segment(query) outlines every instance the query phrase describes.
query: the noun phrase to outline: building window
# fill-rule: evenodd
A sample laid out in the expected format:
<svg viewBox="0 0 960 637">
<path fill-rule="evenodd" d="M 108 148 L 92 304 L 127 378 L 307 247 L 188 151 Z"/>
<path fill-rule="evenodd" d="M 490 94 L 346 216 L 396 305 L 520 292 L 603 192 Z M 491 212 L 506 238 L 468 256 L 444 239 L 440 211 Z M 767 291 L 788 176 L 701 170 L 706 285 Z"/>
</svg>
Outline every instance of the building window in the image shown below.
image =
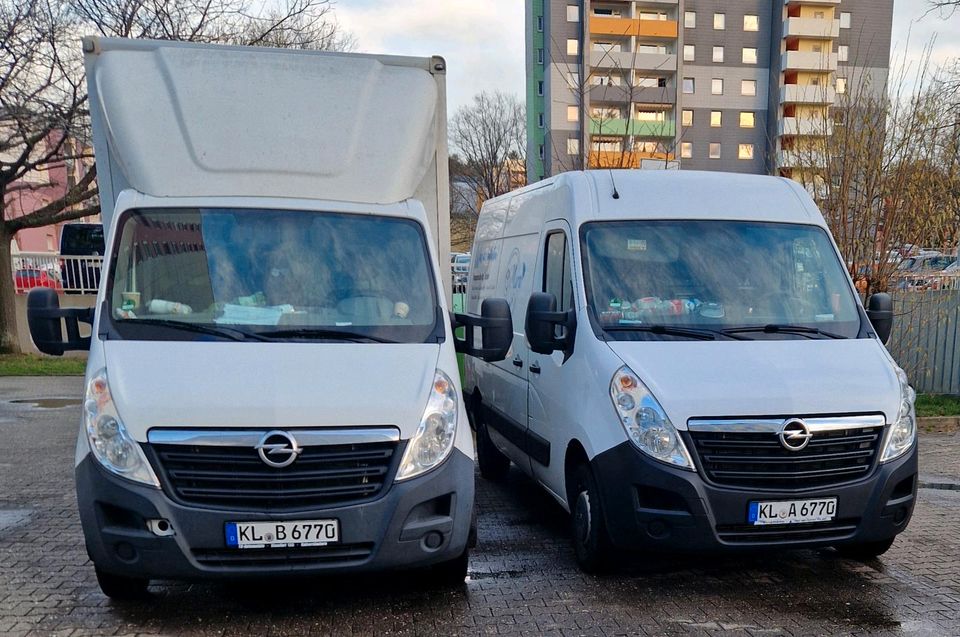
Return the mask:
<svg viewBox="0 0 960 637">
<path fill-rule="evenodd" d="M 538 127 L 543 128 L 545 124 L 544 119 L 544 114 L 539 112 L 538 117 Z"/>
<path fill-rule="evenodd" d="M 723 95 L 723 78 L 713 78 L 711 86 L 711 93 L 714 95 Z"/>
<path fill-rule="evenodd" d="M 684 11 L 684 28 L 696 28 L 696 11 Z"/>
<path fill-rule="evenodd" d="M 682 109 L 682 118 L 681 122 L 683 127 L 689 127 L 693 126 L 694 115 L 694 111 L 689 109 Z"/>
<path fill-rule="evenodd" d="M 683 45 L 683 60 L 686 62 L 691 62 L 695 61 L 695 45 Z"/>
<path fill-rule="evenodd" d="M 567 39 L 567 43 L 566 46 L 568 55 L 575 56 L 579 54 L 579 40 L 575 39 Z"/>
<path fill-rule="evenodd" d="M 544 94 L 544 82 L 542 81 L 538 81 L 537 86 L 538 97 L 539 96 L 543 96 Z"/>
<path fill-rule="evenodd" d="M 754 148 L 753 144 L 739 144 L 738 149 L 738 159 L 743 160 L 749 160 L 753 159 L 754 155 Z"/>
<path fill-rule="evenodd" d="M 579 121 L 579 108 L 576 106 L 567 106 L 567 122 L 575 122 Z"/>
<path fill-rule="evenodd" d="M 836 80 L 836 94 L 845 94 L 847 89 L 847 79 L 839 77 Z"/>
<path fill-rule="evenodd" d="M 543 65 L 544 63 L 544 51 L 542 48 L 537 50 L 537 52 L 538 64 Z"/>
<path fill-rule="evenodd" d="M 539 159 L 542 160 L 546 157 L 545 156 L 544 145 L 540 144 L 542 145 L 539 145 Z"/>
<path fill-rule="evenodd" d="M 711 111 L 710 120 L 710 127 L 718 128 L 722 126 L 722 111 Z"/>
<path fill-rule="evenodd" d="M 746 96 L 756 96 L 757 92 L 757 84 L 756 80 L 741 80 L 741 95 Z"/>
<path fill-rule="evenodd" d="M 841 62 L 847 62 L 849 59 L 849 45 L 840 45 L 838 48 L 838 60 Z"/>
<path fill-rule="evenodd" d="M 692 158 L 693 154 L 693 144 L 690 142 L 681 142 L 680 148 L 681 152 L 681 158 L 687 159 Z"/>
<path fill-rule="evenodd" d="M 663 78 L 644 76 L 637 77 L 636 86 L 640 88 L 656 88 L 665 86 L 665 79 Z"/>
<path fill-rule="evenodd" d="M 725 30 L 725 13 L 714 13 L 714 25 L 713 23 L 714 30 Z"/>
<path fill-rule="evenodd" d="M 740 112 L 740 118 L 739 123 L 741 128 L 755 128 L 755 112 Z"/>
<path fill-rule="evenodd" d="M 682 81 L 682 92 L 685 94 L 695 94 L 695 78 L 684 77 Z"/>
<path fill-rule="evenodd" d="M 544 23 L 544 19 L 543 16 L 537 16 L 537 31 L 539 32 L 543 32 Z"/>
<path fill-rule="evenodd" d="M 714 46 L 712 50 L 712 61 L 715 63 L 722 63 L 724 60 L 724 46 Z"/>
<path fill-rule="evenodd" d="M 666 54 L 667 50 L 665 46 L 661 45 L 649 44 L 644 44 L 638 43 L 636 49 L 637 53 L 662 54 Z"/>
<path fill-rule="evenodd" d="M 852 21 L 852 14 L 849 12 L 841 12 L 839 20 L 840 20 L 840 28 L 845 29 L 850 29 Z"/>
<path fill-rule="evenodd" d="M 758 15 L 746 14 L 748 15 L 744 15 L 743 26 L 743 31 L 749 31 L 754 32 L 759 31 L 759 19 Z"/>
<path fill-rule="evenodd" d="M 578 155 L 580 151 L 580 140 L 575 138 L 571 138 L 567 140 L 567 155 Z"/>
<path fill-rule="evenodd" d="M 579 22 L 580 16 L 579 7 L 576 5 L 567 5 L 566 16 L 567 22 Z"/>
<path fill-rule="evenodd" d="M 758 53 L 756 48 L 750 48 L 746 47 L 742 49 L 742 63 L 747 64 L 757 64 L 758 60 Z"/>
<path fill-rule="evenodd" d="M 620 86 L 622 83 L 622 77 L 618 75 L 609 74 L 611 75 L 593 75 L 590 82 L 595 86 Z"/>
<path fill-rule="evenodd" d="M 709 143 L 709 153 L 708 155 L 710 159 L 721 159 L 721 143 Z"/>
</svg>

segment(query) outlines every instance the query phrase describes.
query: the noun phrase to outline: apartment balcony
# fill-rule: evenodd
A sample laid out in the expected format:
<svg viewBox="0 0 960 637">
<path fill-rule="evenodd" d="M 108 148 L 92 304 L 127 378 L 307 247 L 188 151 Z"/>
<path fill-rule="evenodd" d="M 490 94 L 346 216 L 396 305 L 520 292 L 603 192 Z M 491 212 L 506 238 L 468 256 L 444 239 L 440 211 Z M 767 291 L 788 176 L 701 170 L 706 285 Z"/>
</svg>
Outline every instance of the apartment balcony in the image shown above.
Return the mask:
<svg viewBox="0 0 960 637">
<path fill-rule="evenodd" d="M 613 36 L 635 36 L 649 38 L 662 38 L 675 39 L 678 34 L 678 22 L 668 20 L 644 20 L 632 18 L 596 16 L 590 16 L 589 25 L 590 33 L 594 35 Z"/>
<path fill-rule="evenodd" d="M 833 122 L 829 120 L 825 120 L 821 118 L 807 118 L 785 117 L 780 120 L 778 130 L 780 136 L 829 136 L 833 134 Z"/>
<path fill-rule="evenodd" d="M 787 51 L 781 55 L 781 68 L 785 71 L 816 71 L 825 72 L 836 71 L 838 64 L 838 55 L 835 53 L 824 53 L 793 51 Z"/>
<path fill-rule="evenodd" d="M 799 4 L 808 5 L 835 6 L 839 6 L 841 4 L 841 0 L 784 0 L 784 5 L 795 5 Z"/>
<path fill-rule="evenodd" d="M 676 133 L 675 122 L 671 121 L 656 122 L 620 119 L 602 119 L 591 118 L 589 132 L 593 135 L 652 137 L 674 138 Z"/>
<path fill-rule="evenodd" d="M 788 84 L 781 87 L 780 96 L 780 100 L 781 104 L 833 104 L 836 99 L 836 93 L 833 87 L 823 86 Z"/>
<path fill-rule="evenodd" d="M 600 86 L 591 86 L 589 92 L 590 104 L 595 105 L 606 103 L 613 105 L 625 105 L 633 103 L 654 104 L 676 104 L 676 87 L 637 87 L 606 85 Z"/>
<path fill-rule="evenodd" d="M 676 157 L 671 153 L 655 153 L 635 151 L 591 151 L 589 155 L 589 168 L 640 168 L 642 160 L 649 160 L 672 161 Z"/>
<path fill-rule="evenodd" d="M 783 31 L 784 37 L 806 37 L 820 39 L 835 39 L 839 37 L 840 24 L 838 19 L 807 18 L 790 17 L 784 20 L 783 27 Z"/>
<path fill-rule="evenodd" d="M 780 150 L 777 154 L 777 163 L 780 168 L 795 168 L 799 169 L 808 168 L 825 168 L 827 164 L 826 158 L 823 153 L 812 150 L 797 150 Z"/>
<path fill-rule="evenodd" d="M 672 54 L 602 51 L 591 50 L 589 60 L 592 69 L 614 69 L 622 71 L 630 69 L 664 71 L 670 71 L 675 72 L 677 68 L 677 56 Z"/>
</svg>

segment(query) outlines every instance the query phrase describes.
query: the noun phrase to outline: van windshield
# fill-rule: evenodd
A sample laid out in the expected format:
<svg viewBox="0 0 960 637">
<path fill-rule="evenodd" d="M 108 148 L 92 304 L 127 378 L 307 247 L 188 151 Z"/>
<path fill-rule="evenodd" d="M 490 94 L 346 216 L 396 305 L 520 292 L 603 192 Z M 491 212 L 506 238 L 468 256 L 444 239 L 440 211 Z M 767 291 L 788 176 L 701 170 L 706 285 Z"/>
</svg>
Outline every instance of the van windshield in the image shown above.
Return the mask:
<svg viewBox="0 0 960 637">
<path fill-rule="evenodd" d="M 856 338 L 860 332 L 860 316 L 847 276 L 825 231 L 815 226 L 772 223 L 679 220 L 606 222 L 585 223 L 581 232 L 587 298 L 594 321 L 613 338 L 635 340 L 687 338 L 788 339 L 803 338 Z"/>
<path fill-rule="evenodd" d="M 108 293 L 112 323 L 121 338 L 177 340 L 300 340 L 376 342 L 428 342 L 438 324 L 438 302 L 423 229 L 416 221 L 379 216 L 317 212 L 218 208 L 137 210 L 126 214 L 119 224 Z"/>
</svg>

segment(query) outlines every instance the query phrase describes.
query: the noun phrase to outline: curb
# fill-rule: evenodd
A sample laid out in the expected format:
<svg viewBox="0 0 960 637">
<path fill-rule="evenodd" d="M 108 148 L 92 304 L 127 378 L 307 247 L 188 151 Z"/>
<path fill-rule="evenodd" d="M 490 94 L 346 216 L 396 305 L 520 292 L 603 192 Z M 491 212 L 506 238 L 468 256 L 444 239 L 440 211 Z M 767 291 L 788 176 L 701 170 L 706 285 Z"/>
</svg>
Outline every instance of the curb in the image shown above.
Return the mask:
<svg viewBox="0 0 960 637">
<path fill-rule="evenodd" d="M 960 417 L 918 417 L 917 422 L 918 430 L 922 433 L 952 433 L 960 431 Z"/>
</svg>

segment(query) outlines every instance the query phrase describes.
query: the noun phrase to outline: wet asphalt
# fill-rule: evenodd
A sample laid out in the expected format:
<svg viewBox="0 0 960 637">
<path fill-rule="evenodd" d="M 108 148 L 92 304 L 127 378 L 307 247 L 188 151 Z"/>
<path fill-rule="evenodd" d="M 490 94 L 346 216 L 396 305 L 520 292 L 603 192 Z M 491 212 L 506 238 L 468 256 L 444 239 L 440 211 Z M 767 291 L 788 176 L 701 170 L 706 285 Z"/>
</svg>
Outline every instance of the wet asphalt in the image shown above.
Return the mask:
<svg viewBox="0 0 960 637">
<path fill-rule="evenodd" d="M 436 588 L 410 573 L 230 584 L 156 582 L 147 601 L 116 603 L 101 595 L 84 551 L 72 480 L 74 448 L 79 418 L 80 379 L 0 378 L 0 635 L 356 635 L 379 634 L 430 635 L 519 634 L 542 635 L 960 635 L 960 490 L 960 434 L 927 434 L 921 440 L 922 485 L 917 509 L 910 527 L 884 557 L 865 563 L 842 559 L 829 549 L 741 555 L 677 556 L 624 556 L 614 573 L 597 577 L 578 572 L 567 538 L 568 515 L 534 484 L 515 470 L 504 484 L 491 484 L 478 477 L 479 545 L 472 556 L 466 584 L 456 589 Z"/>
</svg>

